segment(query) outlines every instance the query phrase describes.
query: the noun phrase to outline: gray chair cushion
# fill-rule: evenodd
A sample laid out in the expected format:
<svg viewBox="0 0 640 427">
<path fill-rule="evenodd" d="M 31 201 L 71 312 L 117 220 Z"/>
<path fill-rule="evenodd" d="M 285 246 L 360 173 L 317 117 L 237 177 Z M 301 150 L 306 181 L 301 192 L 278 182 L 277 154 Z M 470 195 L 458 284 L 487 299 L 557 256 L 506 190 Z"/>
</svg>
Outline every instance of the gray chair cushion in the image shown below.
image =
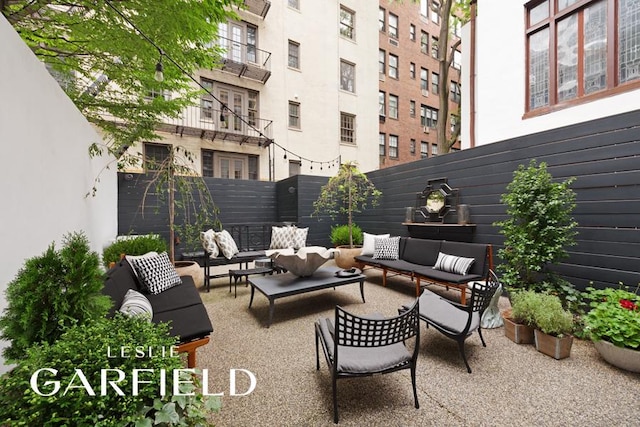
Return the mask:
<svg viewBox="0 0 640 427">
<path fill-rule="evenodd" d="M 354 347 L 338 346 L 338 372 L 345 373 L 374 373 L 383 371 L 408 362 L 411 360 L 411 355 L 405 346 L 401 343 L 396 343 L 391 345 L 380 347 Z"/>
<path fill-rule="evenodd" d="M 421 315 L 445 329 L 454 332 L 459 333 L 463 331 L 467 323 L 469 317 L 469 313 L 465 311 L 457 309 L 449 302 L 429 290 L 425 290 L 420 297 L 420 303 L 419 310 Z M 469 331 L 475 330 L 479 325 L 480 318 L 477 312 L 473 312 Z"/>
</svg>

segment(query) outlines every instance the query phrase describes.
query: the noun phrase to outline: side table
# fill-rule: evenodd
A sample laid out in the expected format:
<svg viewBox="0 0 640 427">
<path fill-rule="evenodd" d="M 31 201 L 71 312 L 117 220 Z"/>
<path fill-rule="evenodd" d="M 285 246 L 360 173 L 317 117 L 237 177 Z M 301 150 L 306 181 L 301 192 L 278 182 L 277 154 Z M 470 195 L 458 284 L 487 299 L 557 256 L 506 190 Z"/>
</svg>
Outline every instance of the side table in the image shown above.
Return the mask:
<svg viewBox="0 0 640 427">
<path fill-rule="evenodd" d="M 272 274 L 274 270 L 270 267 L 255 267 L 257 268 L 245 269 L 230 269 L 228 273 L 229 275 L 229 292 L 231 292 L 232 277 L 234 284 L 234 298 L 238 297 L 237 296 L 237 284 L 239 280 L 243 277 L 245 277 L 245 280 L 248 280 L 248 276 L 258 274 Z"/>
</svg>

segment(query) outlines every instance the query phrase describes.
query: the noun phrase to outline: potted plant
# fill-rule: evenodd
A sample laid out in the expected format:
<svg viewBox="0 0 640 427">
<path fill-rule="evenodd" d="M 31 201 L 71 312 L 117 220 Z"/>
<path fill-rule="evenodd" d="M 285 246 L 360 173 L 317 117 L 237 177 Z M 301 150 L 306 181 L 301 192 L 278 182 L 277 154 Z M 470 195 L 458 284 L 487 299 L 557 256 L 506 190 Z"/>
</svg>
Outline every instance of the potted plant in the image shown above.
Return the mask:
<svg viewBox="0 0 640 427">
<path fill-rule="evenodd" d="M 583 320 L 585 331 L 592 340 L 600 355 L 608 362 L 617 367 L 634 372 L 640 372 L 640 298 L 637 287 L 634 293 L 623 285 L 619 288 L 596 289 L 592 287 L 587 288 L 586 298 L 590 301 L 591 310 L 584 316 Z"/>
<path fill-rule="evenodd" d="M 564 309 L 558 296 L 545 293 L 537 293 L 535 296 L 535 305 L 533 314 L 534 334 L 536 349 L 541 352 L 558 360 L 569 357 L 573 340 L 571 333 L 573 330 L 573 315 L 568 311 Z"/>
<path fill-rule="evenodd" d="M 355 162 L 348 162 L 341 164 L 337 175 L 330 178 L 328 182 L 322 187 L 318 198 L 313 204 L 314 210 L 311 216 L 318 216 L 322 213 L 328 214 L 333 220 L 338 215 L 347 215 L 348 244 L 341 247 L 341 251 L 336 256 L 336 264 L 343 268 L 349 268 L 354 266 L 355 261 L 352 257 L 359 254 L 359 250 L 354 250 L 355 246 L 353 227 L 353 214 L 361 212 L 369 206 L 376 206 L 382 194 L 368 178 L 365 174 L 359 171 Z"/>
<path fill-rule="evenodd" d="M 538 301 L 538 297 L 535 291 L 520 291 L 513 293 L 511 300 L 512 307 L 510 313 L 503 314 L 505 329 L 505 336 L 517 344 L 534 344 L 534 316 L 536 305 Z"/>
<path fill-rule="evenodd" d="M 503 262 L 497 267 L 506 290 L 528 289 L 541 291 L 549 290 L 565 299 L 568 294 L 572 299 L 575 292 L 568 282 L 558 279 L 549 268 L 568 256 L 566 248 L 575 244 L 574 240 L 576 223 L 571 215 L 575 205 L 575 193 L 569 186 L 574 182 L 574 178 L 555 183 L 544 162 L 537 165 L 534 158 L 527 167 L 520 165 L 514 173 L 513 179 L 507 186 L 508 192 L 502 195 L 501 201 L 506 205 L 509 218 L 494 223 L 505 237 L 504 247 L 497 252 Z"/>
<path fill-rule="evenodd" d="M 336 225 L 331 227 L 330 241 L 335 247 L 342 246 L 347 246 L 350 244 L 350 240 L 349 227 L 346 225 Z M 358 246 L 362 245 L 363 241 L 363 234 L 361 228 L 354 223 L 351 229 L 351 237 L 353 241 L 354 246 Z"/>
<path fill-rule="evenodd" d="M 148 234 L 147 235 L 123 236 L 119 238 L 114 242 L 110 244 L 103 249 L 102 258 L 103 264 L 105 268 L 110 268 L 113 263 L 117 263 L 123 255 L 131 255 L 136 256 L 143 255 L 149 252 L 157 252 L 159 253 L 167 251 L 167 244 L 158 234 Z"/>
</svg>

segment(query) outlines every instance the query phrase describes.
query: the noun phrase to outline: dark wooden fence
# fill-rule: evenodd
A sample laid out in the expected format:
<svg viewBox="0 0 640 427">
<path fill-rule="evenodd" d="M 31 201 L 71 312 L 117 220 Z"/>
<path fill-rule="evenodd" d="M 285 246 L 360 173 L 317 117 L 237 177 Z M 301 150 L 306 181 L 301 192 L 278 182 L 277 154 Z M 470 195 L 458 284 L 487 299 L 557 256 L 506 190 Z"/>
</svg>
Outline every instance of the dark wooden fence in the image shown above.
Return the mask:
<svg viewBox="0 0 640 427">
<path fill-rule="evenodd" d="M 494 252 L 501 247 L 503 240 L 493 222 L 505 218 L 505 208 L 499 201 L 519 164 L 528 164 L 530 159 L 546 162 L 550 173 L 558 180 L 576 176 L 576 181 L 572 187 L 577 193 L 577 206 L 573 214 L 579 224 L 577 245 L 569 249 L 571 257 L 556 268 L 563 276 L 582 289 L 591 282 L 597 285 L 616 285 L 620 282 L 635 286 L 640 282 L 640 110 L 625 114 L 526 136 L 372 172 L 367 175 L 383 193 L 381 205 L 355 217 L 362 230 L 372 233 L 391 233 L 395 235 L 409 235 L 404 225 L 405 208 L 415 206 L 415 195 L 424 189 L 429 179 L 446 177 L 450 186 L 460 189 L 460 202 L 471 206 L 471 220 L 476 226 L 473 241 L 494 244 Z M 310 227 L 308 243 L 329 246 L 329 226 L 341 220 L 311 218 L 312 205 L 327 178 L 302 175 L 288 178 L 277 183 L 206 178 L 224 224 L 293 222 L 302 227 Z M 135 175 L 128 181 L 122 173 L 119 180 L 119 232 L 166 232 L 165 213 L 156 215 L 148 209 L 143 219 L 139 207 L 142 190 L 142 175 Z"/>
</svg>

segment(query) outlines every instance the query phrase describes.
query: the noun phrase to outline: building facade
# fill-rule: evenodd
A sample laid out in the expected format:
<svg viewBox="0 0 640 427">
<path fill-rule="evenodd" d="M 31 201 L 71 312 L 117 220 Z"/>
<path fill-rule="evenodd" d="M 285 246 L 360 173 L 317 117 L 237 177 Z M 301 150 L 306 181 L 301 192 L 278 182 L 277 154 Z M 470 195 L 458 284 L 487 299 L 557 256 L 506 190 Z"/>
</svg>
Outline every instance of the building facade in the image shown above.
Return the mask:
<svg viewBox="0 0 640 427">
<path fill-rule="evenodd" d="M 440 116 L 438 89 L 441 84 L 450 85 L 449 112 L 454 124 L 460 114 L 460 87 L 461 47 L 457 48 L 454 60 L 450 69 L 448 81 L 440 81 L 438 60 L 440 27 L 443 20 L 436 11 L 440 4 L 434 0 L 422 0 L 418 2 L 392 2 L 380 0 L 378 14 L 379 45 L 378 56 L 378 68 L 379 90 L 378 98 L 379 118 L 379 163 L 382 168 L 438 155 L 443 150 L 437 140 L 436 126 L 439 120 L 447 119 Z M 455 24 L 449 38 L 449 47 L 460 38 Z M 451 150 L 460 148 L 457 141 Z"/>
<path fill-rule="evenodd" d="M 195 172 L 206 176 L 236 179 L 279 180 L 298 173 L 331 176 L 341 162 L 356 160 L 364 172 L 377 169 L 377 112 L 375 88 L 378 82 L 375 64 L 378 44 L 376 26 L 377 6 L 353 0 L 322 2 L 291 0 L 271 3 L 265 0 L 246 1 L 247 9 L 238 11 L 239 19 L 219 25 L 217 44 L 226 49 L 219 69 L 200 70 L 196 78 L 208 92 L 179 119 L 168 120 L 160 126 L 162 140 L 149 142 L 129 148 L 130 153 L 142 152 L 145 158 L 158 159 L 167 155 L 167 145 L 181 146 L 193 154 Z"/>
</svg>

